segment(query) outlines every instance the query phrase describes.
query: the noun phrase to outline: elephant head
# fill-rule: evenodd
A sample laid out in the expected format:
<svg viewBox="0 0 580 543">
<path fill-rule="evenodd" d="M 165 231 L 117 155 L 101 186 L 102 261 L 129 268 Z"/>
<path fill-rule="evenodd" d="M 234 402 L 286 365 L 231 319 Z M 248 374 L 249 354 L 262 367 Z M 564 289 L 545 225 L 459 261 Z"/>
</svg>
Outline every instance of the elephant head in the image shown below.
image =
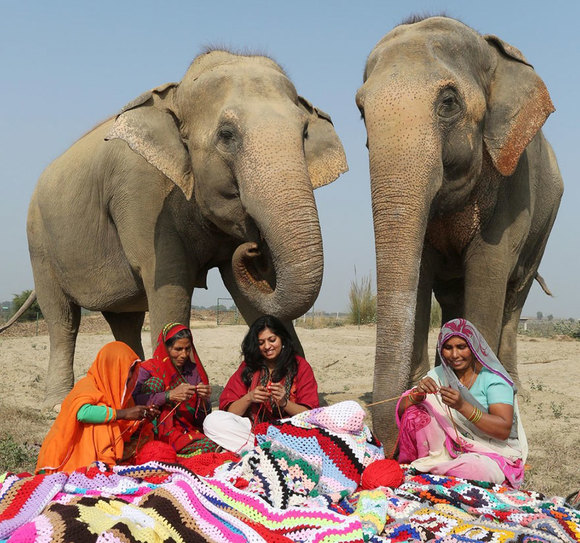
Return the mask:
<svg viewBox="0 0 580 543">
<path fill-rule="evenodd" d="M 420 277 L 429 263 L 425 261 L 425 239 L 436 238 L 436 223 L 465 209 L 483 193 L 489 193 L 488 204 L 494 205 L 494 189 L 516 170 L 520 156 L 553 109 L 546 87 L 519 51 L 494 36 L 482 36 L 460 22 L 443 17 L 433 17 L 397 26 L 374 47 L 367 60 L 363 84 L 355 97 L 367 128 L 377 263 L 377 343 L 373 400 L 379 400 L 400 394 L 416 379 L 415 324 L 418 297 L 432 295 L 421 291 Z M 485 218 L 486 209 L 474 209 L 473 220 L 464 231 L 453 232 L 449 239 L 437 239 L 437 243 L 452 245 L 457 252 L 463 251 Z M 373 411 L 374 427 L 379 437 L 392 442 L 394 431 L 394 407 L 386 404 Z"/>
<path fill-rule="evenodd" d="M 240 293 L 256 311 L 277 315 L 281 319 L 297 318 L 312 306 L 320 289 L 323 267 L 322 243 L 313 189 L 331 182 L 347 169 L 344 151 L 328 116 L 299 95 L 282 69 L 271 59 L 260 56 L 246 56 L 215 50 L 199 55 L 190 66 L 181 82 L 168 84 L 149 91 L 126 106 L 118 116 L 108 139 L 120 138 L 179 187 L 187 199 L 193 201 L 206 222 L 229 237 L 238 247 L 231 259 L 231 271 Z"/>
</svg>

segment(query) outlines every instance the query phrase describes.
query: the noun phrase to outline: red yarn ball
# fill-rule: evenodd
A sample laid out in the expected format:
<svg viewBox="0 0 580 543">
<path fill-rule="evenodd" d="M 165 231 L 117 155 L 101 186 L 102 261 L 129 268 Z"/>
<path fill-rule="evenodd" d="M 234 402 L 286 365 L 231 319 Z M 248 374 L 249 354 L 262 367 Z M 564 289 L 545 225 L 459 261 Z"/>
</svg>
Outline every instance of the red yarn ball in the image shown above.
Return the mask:
<svg viewBox="0 0 580 543">
<path fill-rule="evenodd" d="M 135 464 L 143 464 L 152 461 L 157 461 L 169 463 L 177 463 L 177 455 L 175 449 L 169 444 L 159 441 L 154 440 L 146 443 L 137 453 L 135 459 Z"/>
<path fill-rule="evenodd" d="M 371 463 L 363 472 L 360 486 L 365 490 L 371 490 L 381 486 L 394 488 L 398 487 L 402 484 L 404 476 L 403 471 L 398 462 L 392 459 L 382 459 Z"/>
</svg>

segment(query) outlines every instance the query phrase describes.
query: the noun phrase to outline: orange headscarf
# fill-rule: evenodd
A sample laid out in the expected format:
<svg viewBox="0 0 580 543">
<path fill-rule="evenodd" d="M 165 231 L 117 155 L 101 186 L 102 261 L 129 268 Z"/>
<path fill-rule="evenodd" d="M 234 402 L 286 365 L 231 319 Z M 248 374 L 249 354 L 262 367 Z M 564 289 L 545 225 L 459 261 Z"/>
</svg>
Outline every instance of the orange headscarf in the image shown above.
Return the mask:
<svg viewBox="0 0 580 543">
<path fill-rule="evenodd" d="M 78 381 L 62 403 L 61 410 L 45 439 L 40 450 L 36 468 L 37 474 L 41 469 L 45 472 L 61 471 L 70 472 L 99 460 L 113 466 L 122 458 L 125 438 L 129 438 L 131 433 L 138 427 L 133 421 L 122 420 L 99 424 L 80 423 L 77 419 L 77 412 L 84 404 L 105 405 L 116 410 L 134 405 L 131 395 L 136 380 L 132 378 L 129 390 L 127 382 L 130 370 L 134 367 L 134 375 L 138 370 L 139 358 L 132 349 L 122 342 L 113 342 L 104 346 L 97 355 L 86 376 Z M 129 429 L 121 438 L 122 431 Z"/>
</svg>

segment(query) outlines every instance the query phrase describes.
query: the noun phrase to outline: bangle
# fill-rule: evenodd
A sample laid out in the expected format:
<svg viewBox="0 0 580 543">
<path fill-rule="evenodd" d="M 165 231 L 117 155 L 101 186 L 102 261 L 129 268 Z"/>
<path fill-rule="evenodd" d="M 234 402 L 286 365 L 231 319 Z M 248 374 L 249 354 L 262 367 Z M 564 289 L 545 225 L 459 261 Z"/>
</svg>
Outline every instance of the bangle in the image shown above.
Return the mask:
<svg viewBox="0 0 580 543">
<path fill-rule="evenodd" d="M 165 392 L 165 402 L 168 403 L 170 402 L 170 391 L 168 390 L 166 391 Z"/>
<path fill-rule="evenodd" d="M 287 406 L 288 402 L 288 398 L 285 398 L 285 402 L 284 405 L 278 404 L 278 405 L 281 409 L 285 409 Z"/>
<path fill-rule="evenodd" d="M 482 418 L 483 414 L 481 410 L 480 410 L 476 407 L 474 407 L 472 412 L 470 416 L 468 417 L 468 421 L 475 425 Z"/>
<path fill-rule="evenodd" d="M 422 402 L 425 399 L 426 395 L 425 393 L 418 392 L 416 388 L 413 388 L 411 392 L 410 392 L 408 396 L 410 403 L 415 405 Z M 416 399 L 414 396 L 419 394 L 420 398 L 421 399 Z"/>
</svg>

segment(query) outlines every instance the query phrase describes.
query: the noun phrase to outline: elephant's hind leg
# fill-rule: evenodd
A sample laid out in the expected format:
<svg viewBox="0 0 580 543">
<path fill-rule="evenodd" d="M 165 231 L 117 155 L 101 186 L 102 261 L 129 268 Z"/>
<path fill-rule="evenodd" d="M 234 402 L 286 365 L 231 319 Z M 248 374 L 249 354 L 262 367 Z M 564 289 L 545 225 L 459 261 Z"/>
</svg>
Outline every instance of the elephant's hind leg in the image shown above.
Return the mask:
<svg viewBox="0 0 580 543">
<path fill-rule="evenodd" d="M 33 269 L 36 294 L 43 316 L 48 327 L 50 342 L 50 353 L 46 383 L 45 407 L 52 408 L 61 403 L 74 385 L 74 359 L 75 345 L 80 323 L 81 314 L 79 306 L 71 301 L 61 288 L 46 258 L 38 248 L 31 246 L 31 258 Z"/>
<path fill-rule="evenodd" d="M 130 346 L 141 359 L 145 358 L 142 344 L 141 335 L 145 312 L 127 312 L 119 313 L 104 311 L 102 313 L 109 325 L 116 340 L 123 342 Z"/>
<path fill-rule="evenodd" d="M 52 299 L 49 305 L 43 302 L 42 289 L 38 290 L 38 282 L 36 280 L 39 302 L 48 326 L 50 341 L 50 356 L 47 375 L 46 386 L 45 407 L 51 408 L 57 406 L 71 390 L 74 384 L 74 355 L 76 340 L 80 324 L 80 307 L 69 301 L 63 293 L 59 291 L 57 296 Z"/>
</svg>

